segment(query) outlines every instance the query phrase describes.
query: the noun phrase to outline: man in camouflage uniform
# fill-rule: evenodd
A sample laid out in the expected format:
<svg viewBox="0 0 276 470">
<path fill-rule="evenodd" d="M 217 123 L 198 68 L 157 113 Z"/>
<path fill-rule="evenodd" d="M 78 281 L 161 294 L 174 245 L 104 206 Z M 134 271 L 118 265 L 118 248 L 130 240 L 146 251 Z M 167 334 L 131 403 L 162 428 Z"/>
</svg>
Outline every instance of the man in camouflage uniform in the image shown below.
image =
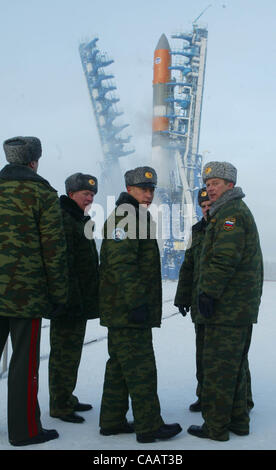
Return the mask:
<svg viewBox="0 0 276 470">
<path fill-rule="evenodd" d="M 56 315 L 67 299 L 68 289 L 68 274 L 66 261 L 65 244 L 61 213 L 56 192 L 47 181 L 37 174 L 38 162 L 41 155 L 41 141 L 34 137 L 15 137 L 4 142 L 4 149 L 8 163 L 0 172 L 0 211 L 1 215 L 0 244 L 1 273 L 0 280 L 0 357 L 10 333 L 13 350 L 9 366 L 8 385 L 8 429 L 10 444 L 17 446 L 42 443 L 58 437 L 56 430 L 46 430 L 42 428 L 39 405 L 37 397 L 40 350 L 41 317 L 49 317 Z"/>
<path fill-rule="evenodd" d="M 67 248 L 67 256 L 69 272 L 69 297 L 62 316 L 51 321 L 50 332 L 50 339 L 51 349 L 49 363 L 50 416 L 74 423 L 82 423 L 85 419 L 75 411 L 88 411 L 93 407 L 89 404 L 81 403 L 73 393 L 77 382 L 77 378 L 85 334 L 87 320 L 99 318 L 98 295 L 98 255 L 94 239 L 87 238 L 84 232 L 86 224 L 90 222 L 90 216 L 86 213 L 91 204 L 98 189 L 97 180 L 94 176 L 80 173 L 76 173 L 66 179 L 65 184 L 67 194 L 60 197 Z"/>
<path fill-rule="evenodd" d="M 196 343 L 196 371 L 197 385 L 196 394 L 198 398 L 196 402 L 190 405 L 190 411 L 201 411 L 201 390 L 203 374 L 202 367 L 202 354 L 204 342 L 204 325 L 202 315 L 199 313 L 197 303 L 197 291 L 199 276 L 199 263 L 202 245 L 205 233 L 207 222 L 207 213 L 211 205 L 207 192 L 206 187 L 199 190 L 198 197 L 198 203 L 201 208 L 203 216 L 200 221 L 193 225 L 192 230 L 192 237 L 191 246 L 186 250 L 184 260 L 180 269 L 179 278 L 174 304 L 178 307 L 181 314 L 185 317 L 187 313 L 191 308 L 191 318 L 195 325 Z"/>
<path fill-rule="evenodd" d="M 190 426 L 188 432 L 196 437 L 225 441 L 229 439 L 229 430 L 240 436 L 249 434 L 249 413 L 247 403 L 247 380 L 246 375 L 247 359 L 252 333 L 252 325 L 257 322 L 258 312 L 262 293 L 263 275 L 263 267 L 262 256 L 257 228 L 251 212 L 243 201 L 244 194 L 240 187 L 234 187 L 236 183 L 237 171 L 232 164 L 225 162 L 210 162 L 203 168 L 203 178 L 211 201 L 210 218 L 204 238 L 200 260 L 200 269 L 198 305 L 205 324 L 203 359 L 203 367 L 204 371 L 201 398 L 204 422 L 202 426 Z"/>
<path fill-rule="evenodd" d="M 162 310 L 162 292 L 159 248 L 154 234 L 152 218 L 147 209 L 152 201 L 157 180 L 156 171 L 149 167 L 140 167 L 125 173 L 127 192 L 122 192 L 116 204 L 116 208 L 106 221 L 104 227 L 104 237 L 101 248 L 100 281 L 100 323 L 108 328 L 108 347 L 109 357 L 106 368 L 100 416 L 100 434 L 107 435 L 136 432 L 137 442 L 153 442 L 157 439 L 169 439 L 181 431 L 179 424 L 165 425 L 160 413 L 160 406 L 157 390 L 157 374 L 152 341 L 152 327 L 160 327 Z M 129 405 L 129 395 L 131 399 L 135 426 L 127 422 L 126 417 Z"/>
</svg>

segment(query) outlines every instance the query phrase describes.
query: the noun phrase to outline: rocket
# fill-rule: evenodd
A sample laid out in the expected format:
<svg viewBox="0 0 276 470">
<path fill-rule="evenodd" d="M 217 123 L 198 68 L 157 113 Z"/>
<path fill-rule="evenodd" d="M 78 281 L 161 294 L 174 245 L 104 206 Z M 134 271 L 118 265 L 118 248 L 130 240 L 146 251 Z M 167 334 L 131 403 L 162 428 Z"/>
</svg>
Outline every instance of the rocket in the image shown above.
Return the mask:
<svg viewBox="0 0 276 470">
<path fill-rule="evenodd" d="M 166 35 L 162 33 L 154 52 L 153 77 L 153 106 L 152 129 L 152 164 L 158 175 L 158 186 L 165 189 L 170 187 L 170 174 L 172 170 L 173 162 L 171 161 L 169 148 L 169 120 L 168 115 L 170 111 L 171 104 L 167 100 L 170 94 L 171 87 L 169 85 L 171 78 L 171 71 L 169 68 L 171 65 L 171 49 Z"/>
</svg>

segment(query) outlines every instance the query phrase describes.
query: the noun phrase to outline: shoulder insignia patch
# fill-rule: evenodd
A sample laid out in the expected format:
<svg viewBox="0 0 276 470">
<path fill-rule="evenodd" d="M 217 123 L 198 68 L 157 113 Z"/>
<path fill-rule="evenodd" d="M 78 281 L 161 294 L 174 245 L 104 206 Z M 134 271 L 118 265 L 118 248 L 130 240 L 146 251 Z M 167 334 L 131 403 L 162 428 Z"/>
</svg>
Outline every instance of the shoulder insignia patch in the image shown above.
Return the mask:
<svg viewBox="0 0 276 470">
<path fill-rule="evenodd" d="M 224 230 L 229 231 L 233 230 L 235 227 L 236 219 L 232 217 L 228 217 L 230 218 L 226 218 L 224 222 Z"/>
<path fill-rule="evenodd" d="M 115 241 L 121 241 L 125 239 L 126 237 L 126 232 L 121 228 L 115 228 L 112 233 L 112 239 Z"/>
</svg>

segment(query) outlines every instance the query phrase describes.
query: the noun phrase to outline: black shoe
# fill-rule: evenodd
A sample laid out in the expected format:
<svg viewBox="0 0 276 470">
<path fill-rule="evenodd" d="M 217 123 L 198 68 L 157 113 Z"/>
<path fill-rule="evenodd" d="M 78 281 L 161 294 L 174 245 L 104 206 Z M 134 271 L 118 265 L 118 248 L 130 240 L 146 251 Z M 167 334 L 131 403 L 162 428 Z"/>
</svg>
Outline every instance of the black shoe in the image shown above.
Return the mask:
<svg viewBox="0 0 276 470">
<path fill-rule="evenodd" d="M 191 425 L 187 430 L 188 433 L 194 436 L 201 438 L 209 438 L 208 433 L 204 430 L 202 426 L 195 425 Z"/>
<path fill-rule="evenodd" d="M 126 423 L 116 427 L 110 428 L 101 428 L 100 430 L 100 434 L 105 436 L 121 434 L 122 433 L 134 433 L 134 427 L 133 423 L 127 423 L 129 422 Z"/>
<path fill-rule="evenodd" d="M 81 403 L 80 402 L 76 404 L 74 408 L 74 411 L 77 411 L 82 412 L 90 410 L 93 408 L 92 405 L 83 403 Z"/>
<path fill-rule="evenodd" d="M 177 423 L 173 423 L 175 424 L 165 424 L 155 431 L 147 433 L 137 434 L 137 441 L 141 443 L 149 443 L 154 442 L 158 439 L 162 440 L 163 439 L 165 440 L 173 437 L 182 431 L 182 430 L 181 426 Z"/>
<path fill-rule="evenodd" d="M 190 405 L 189 409 L 191 410 L 189 411 L 196 412 L 200 412 L 201 410 L 201 403 L 199 399 L 197 401 Z"/>
<path fill-rule="evenodd" d="M 229 426 L 229 431 L 230 431 L 239 436 L 244 436 L 249 435 L 249 431 L 243 431 L 234 429 L 230 427 Z"/>
<path fill-rule="evenodd" d="M 10 441 L 10 444 L 14 446 L 25 446 L 30 445 L 43 443 L 57 438 L 59 437 L 59 435 L 56 430 L 49 430 L 43 429 L 40 433 L 33 437 L 25 440 L 16 442 L 17 441 Z"/>
<path fill-rule="evenodd" d="M 210 436 L 203 426 L 193 425 L 191 425 L 187 430 L 188 433 L 196 437 L 201 438 L 208 438 L 213 440 L 222 441 L 226 441 L 230 438 L 228 436 L 212 437 Z"/>
<path fill-rule="evenodd" d="M 85 419 L 81 416 L 78 415 L 74 412 L 71 413 L 66 415 L 61 415 L 55 416 L 51 415 L 52 417 L 57 418 L 61 420 L 66 422 L 77 423 L 81 423 L 85 421 Z"/>
</svg>

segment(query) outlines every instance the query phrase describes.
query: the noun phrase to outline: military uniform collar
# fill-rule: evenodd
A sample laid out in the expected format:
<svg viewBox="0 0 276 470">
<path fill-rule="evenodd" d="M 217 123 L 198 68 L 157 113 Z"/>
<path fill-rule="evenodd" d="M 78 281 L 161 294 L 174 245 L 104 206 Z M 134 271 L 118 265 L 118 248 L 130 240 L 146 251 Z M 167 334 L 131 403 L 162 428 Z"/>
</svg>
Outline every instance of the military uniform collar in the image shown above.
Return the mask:
<svg viewBox="0 0 276 470">
<path fill-rule="evenodd" d="M 137 208 L 139 208 L 139 202 L 132 196 L 128 193 L 126 192 L 122 192 L 119 197 L 117 201 L 116 202 L 116 206 L 118 206 L 122 204 L 130 204 L 136 207 Z"/>
<path fill-rule="evenodd" d="M 210 217 L 211 217 L 223 206 L 227 203 L 235 199 L 241 199 L 245 197 L 245 195 L 240 187 L 235 187 L 231 189 L 230 189 L 223 193 L 219 199 L 212 204 L 210 209 L 209 212 Z"/>
<path fill-rule="evenodd" d="M 78 205 L 75 201 L 66 195 L 62 195 L 61 197 L 60 195 L 60 203 L 61 209 L 62 209 L 67 212 L 73 217 L 77 220 L 81 221 L 85 221 L 91 218 L 90 217 L 89 215 L 85 215 L 83 211 Z"/>
<path fill-rule="evenodd" d="M 4 166 L 0 172 L 0 178 L 6 180 L 26 180 L 43 183 L 44 184 L 50 187 L 52 187 L 51 186 L 48 181 L 32 170 L 32 169 L 25 165 L 13 164 L 6 164 L 8 165 Z"/>
</svg>

